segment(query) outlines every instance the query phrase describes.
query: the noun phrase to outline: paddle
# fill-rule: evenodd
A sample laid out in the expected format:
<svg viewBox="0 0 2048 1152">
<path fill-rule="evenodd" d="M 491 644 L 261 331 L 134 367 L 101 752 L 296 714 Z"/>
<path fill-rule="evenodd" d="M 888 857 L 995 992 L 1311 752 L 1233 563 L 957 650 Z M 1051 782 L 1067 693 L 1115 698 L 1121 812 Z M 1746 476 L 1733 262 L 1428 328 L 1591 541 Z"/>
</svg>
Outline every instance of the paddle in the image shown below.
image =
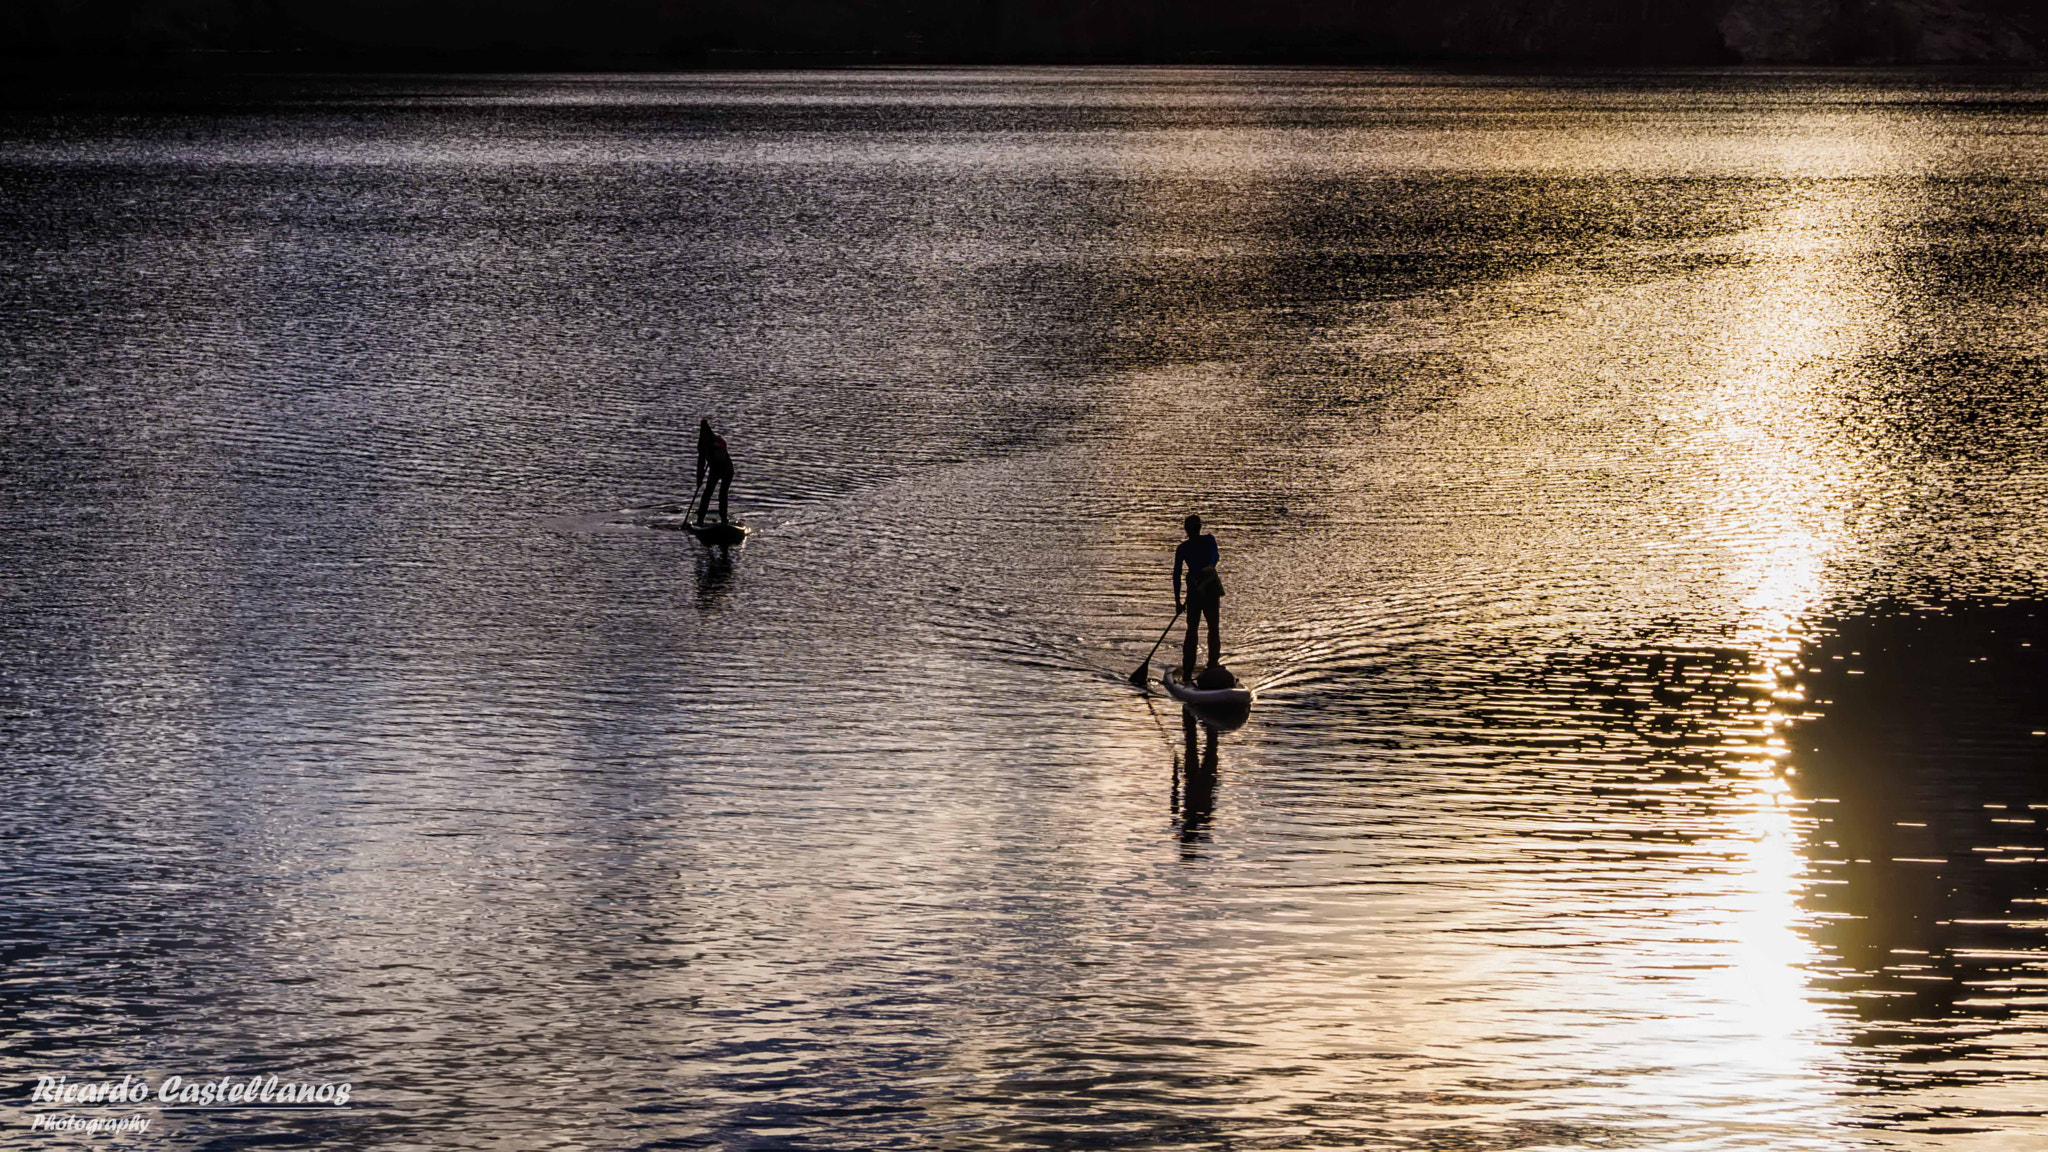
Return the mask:
<svg viewBox="0 0 2048 1152">
<path fill-rule="evenodd" d="M 697 494 L 702 487 L 703 482 L 701 478 L 693 489 L 691 496 L 683 506 L 683 511 L 686 523 L 696 503 Z"/>
<path fill-rule="evenodd" d="M 1129 677 L 1129 682 L 1136 687 L 1145 687 L 1149 675 L 1149 662 L 1164 639 L 1165 635 L 1171 630 L 1184 610 L 1184 606 L 1177 606 L 1174 616 L 1163 630 L 1145 659 Z"/>
</svg>

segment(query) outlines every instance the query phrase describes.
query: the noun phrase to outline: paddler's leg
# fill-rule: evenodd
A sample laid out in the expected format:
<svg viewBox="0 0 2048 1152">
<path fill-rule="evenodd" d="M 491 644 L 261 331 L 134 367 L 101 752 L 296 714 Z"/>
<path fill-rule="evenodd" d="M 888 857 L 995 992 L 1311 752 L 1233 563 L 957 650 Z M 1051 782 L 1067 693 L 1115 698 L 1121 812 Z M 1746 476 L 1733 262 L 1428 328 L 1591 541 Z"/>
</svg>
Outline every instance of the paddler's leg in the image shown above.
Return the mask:
<svg viewBox="0 0 2048 1152">
<path fill-rule="evenodd" d="M 707 514 L 713 490 L 718 482 L 717 477 L 714 475 L 709 478 L 702 492 L 702 498 L 696 510 L 695 519 L 697 523 L 702 524 Z"/>
<path fill-rule="evenodd" d="M 729 491 L 732 478 L 731 473 L 725 473 L 719 479 L 719 507 L 721 523 L 729 523 L 728 506 Z"/>
<path fill-rule="evenodd" d="M 1208 621 L 1208 666 L 1212 667 L 1218 664 L 1220 659 L 1220 597 L 1211 597 L 1204 604 L 1202 610 Z"/>
<path fill-rule="evenodd" d="M 1199 632 L 1200 605 L 1191 598 L 1186 605 L 1187 630 L 1184 643 L 1181 665 L 1181 679 L 1183 684 L 1192 684 L 1195 657 L 1197 652 Z"/>
</svg>

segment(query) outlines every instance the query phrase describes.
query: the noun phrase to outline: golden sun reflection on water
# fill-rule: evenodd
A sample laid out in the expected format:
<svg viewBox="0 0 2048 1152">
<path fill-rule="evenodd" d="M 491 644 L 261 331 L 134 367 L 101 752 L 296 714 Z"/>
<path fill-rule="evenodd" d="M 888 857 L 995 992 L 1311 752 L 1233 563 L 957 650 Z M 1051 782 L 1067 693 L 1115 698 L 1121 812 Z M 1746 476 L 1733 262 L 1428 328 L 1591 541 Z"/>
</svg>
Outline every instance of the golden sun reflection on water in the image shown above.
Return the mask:
<svg viewBox="0 0 2048 1152">
<path fill-rule="evenodd" d="M 1883 351 L 1896 305 L 1877 255 L 1885 250 L 1887 217 L 1898 205 L 1872 203 L 1853 184 L 1804 187 L 1768 224 L 1735 237 L 1731 246 L 1744 262 L 1724 283 L 1707 286 L 1728 308 L 1708 345 L 1707 375 L 1718 382 L 1686 416 L 1707 451 L 1700 502 L 1707 532 L 1732 541 L 1729 579 L 1740 599 L 1735 644 L 1751 652 L 1772 689 L 1788 681 L 1806 641 L 1802 628 L 1827 594 L 1829 569 L 1845 535 L 1843 508 L 1859 487 L 1859 461 L 1847 456 L 1828 421 L 1845 400 L 1834 393 L 1855 358 Z M 1803 815 L 1785 776 L 1784 716 L 1772 710 L 1757 728 L 1731 733 L 1728 742 L 1752 744 L 1763 755 L 1740 766 L 1740 782 L 1728 805 L 1736 814 L 1733 849 L 1742 883 L 1703 931 L 1729 934 L 1728 964 L 1704 978 L 1711 998 L 1726 1006 L 1728 1027 L 1745 1037 L 1737 1049 L 1749 1070 L 1778 1085 L 1787 1104 L 1806 1116 L 1848 1119 L 1838 1048 L 1847 1038 L 1810 979 L 1821 956 L 1808 931 L 1812 916 L 1803 899 L 1814 881 L 1807 858 Z"/>
</svg>

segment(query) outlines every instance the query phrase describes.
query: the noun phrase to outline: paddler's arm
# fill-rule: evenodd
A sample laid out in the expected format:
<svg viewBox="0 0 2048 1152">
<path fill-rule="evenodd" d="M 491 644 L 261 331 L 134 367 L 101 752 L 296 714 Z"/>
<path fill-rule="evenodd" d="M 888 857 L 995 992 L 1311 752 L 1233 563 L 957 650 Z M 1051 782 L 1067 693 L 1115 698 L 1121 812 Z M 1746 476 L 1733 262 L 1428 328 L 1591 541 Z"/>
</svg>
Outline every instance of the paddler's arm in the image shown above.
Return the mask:
<svg viewBox="0 0 2048 1152">
<path fill-rule="evenodd" d="M 1174 598 L 1177 611 L 1183 607 L 1181 574 L 1183 559 L 1177 547 L 1174 561 L 1172 578 Z"/>
</svg>

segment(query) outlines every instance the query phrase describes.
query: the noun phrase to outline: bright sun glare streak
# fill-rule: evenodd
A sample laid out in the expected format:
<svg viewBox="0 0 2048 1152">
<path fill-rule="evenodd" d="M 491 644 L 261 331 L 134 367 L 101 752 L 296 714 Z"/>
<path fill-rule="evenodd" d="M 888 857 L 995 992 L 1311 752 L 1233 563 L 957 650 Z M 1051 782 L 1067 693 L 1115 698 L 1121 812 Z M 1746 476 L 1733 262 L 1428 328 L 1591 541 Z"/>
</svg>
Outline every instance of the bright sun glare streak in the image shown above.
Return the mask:
<svg viewBox="0 0 2048 1152">
<path fill-rule="evenodd" d="M 1811 1040 L 1824 1024 L 1819 1006 L 1809 1000 L 1804 968 L 1815 958 L 1810 941 L 1796 928 L 1803 916 L 1799 901 L 1807 871 L 1793 811 L 1787 804 L 1789 789 L 1770 759 L 1761 759 L 1748 767 L 1742 791 L 1743 814 L 1738 825 L 1740 870 L 1747 882 L 1725 925 L 1733 939 L 1732 965 L 1723 972 L 1723 991 L 1740 1014 L 1750 1037 L 1748 1058 L 1790 1082 L 1811 1069 L 1816 1055 Z"/>
<path fill-rule="evenodd" d="M 1852 488 L 1854 461 L 1845 457 L 1831 419 L 1833 364 L 1869 353 L 1882 336 L 1893 307 L 1883 275 L 1873 275 L 1866 254 L 1880 250 L 1881 215 L 1864 199 L 1824 184 L 1771 223 L 1741 237 L 1748 266 L 1728 288 L 1730 306 L 1714 377 L 1721 382 L 1697 416 L 1718 437 L 1709 506 L 1717 510 L 1716 529 L 1745 553 L 1731 572 L 1742 610 L 1738 642 L 1756 655 L 1781 686 L 1797 667 L 1802 640 L 1799 624 L 1825 596 L 1829 562 L 1844 532 L 1843 505 Z M 1785 753 L 1774 713 L 1756 734 L 1761 755 L 1745 768 L 1736 834 L 1743 887 L 1732 893 L 1718 929 L 1731 941 L 1730 965 L 1716 974 L 1719 996 L 1737 1018 L 1745 1063 L 1775 1079 L 1784 1105 L 1821 1116 L 1837 1110 L 1829 1086 L 1831 1022 L 1810 989 L 1807 971 L 1817 958 L 1813 943 L 1801 929 L 1807 869 L 1796 809 L 1779 760 Z"/>
<path fill-rule="evenodd" d="M 1889 308 L 1855 259 L 1872 227 L 1851 198 L 1811 199 L 1786 211 L 1774 227 L 1749 235 L 1747 249 L 1765 273 L 1736 289 L 1720 377 L 1724 382 L 1701 415 L 1723 441 L 1714 503 L 1748 543 L 1749 553 L 1732 577 L 1743 594 L 1743 644 L 1776 666 L 1789 662 L 1799 649 L 1798 621 L 1818 602 L 1841 519 L 1835 500 L 1841 489 L 1835 445 L 1817 420 L 1828 401 L 1828 363 L 1857 354 L 1882 323 Z"/>
</svg>

